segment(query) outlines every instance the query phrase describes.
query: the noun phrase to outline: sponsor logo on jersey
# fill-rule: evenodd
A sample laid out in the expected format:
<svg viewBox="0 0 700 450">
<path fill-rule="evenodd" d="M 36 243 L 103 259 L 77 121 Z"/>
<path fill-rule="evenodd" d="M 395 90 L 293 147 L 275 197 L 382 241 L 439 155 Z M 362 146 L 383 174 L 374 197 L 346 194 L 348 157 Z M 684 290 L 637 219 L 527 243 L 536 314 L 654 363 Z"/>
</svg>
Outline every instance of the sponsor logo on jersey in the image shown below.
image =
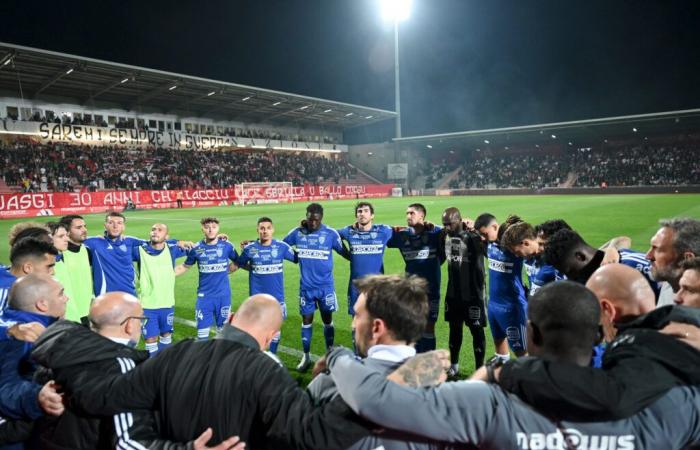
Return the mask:
<svg viewBox="0 0 700 450">
<path fill-rule="evenodd" d="M 308 259 L 317 259 L 324 260 L 330 257 L 330 250 L 314 249 L 298 249 L 299 258 Z"/>
<path fill-rule="evenodd" d="M 379 254 L 383 253 L 384 246 L 380 244 L 352 244 L 351 247 L 352 253 L 356 255 L 363 254 Z"/>
<path fill-rule="evenodd" d="M 456 254 L 457 255 L 448 255 L 447 257 L 447 261 L 449 262 L 453 262 L 462 263 L 463 259 L 464 258 L 460 255 Z"/>
<path fill-rule="evenodd" d="M 493 259 L 489 259 L 489 269 L 492 270 L 503 273 L 512 273 L 513 266 L 513 262 L 504 262 Z"/>
<path fill-rule="evenodd" d="M 530 433 L 516 432 L 516 439 L 518 448 L 530 450 L 545 449 L 569 449 L 573 448 L 580 449 L 630 450 L 636 449 L 635 439 L 635 435 L 606 435 L 584 434 L 576 429 L 568 428 L 551 433 Z"/>
<path fill-rule="evenodd" d="M 264 275 L 268 274 L 283 273 L 283 264 L 270 264 L 268 265 L 255 265 L 253 268 L 253 273 L 258 274 Z"/>
<path fill-rule="evenodd" d="M 405 261 L 416 260 L 421 260 L 434 259 L 436 256 L 436 250 L 432 249 L 424 248 L 425 249 L 413 250 L 406 250 L 402 251 Z"/>
<path fill-rule="evenodd" d="M 228 263 L 215 263 L 213 264 L 199 264 L 199 273 L 215 273 L 228 271 Z"/>
</svg>

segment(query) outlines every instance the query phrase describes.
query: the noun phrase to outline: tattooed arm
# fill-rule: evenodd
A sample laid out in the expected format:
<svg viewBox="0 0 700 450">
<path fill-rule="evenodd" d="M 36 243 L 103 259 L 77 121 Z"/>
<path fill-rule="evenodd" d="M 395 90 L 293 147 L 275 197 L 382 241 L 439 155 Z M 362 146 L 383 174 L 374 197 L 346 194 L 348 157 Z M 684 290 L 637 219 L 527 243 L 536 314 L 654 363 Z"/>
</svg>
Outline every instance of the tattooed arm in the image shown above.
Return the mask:
<svg viewBox="0 0 700 450">
<path fill-rule="evenodd" d="M 450 367 L 449 352 L 442 350 L 438 350 L 419 354 L 405 362 L 405 363 L 387 377 L 391 381 L 398 384 L 413 387 L 422 387 L 433 386 L 446 381 L 446 370 Z"/>
<path fill-rule="evenodd" d="M 445 383 L 440 386 L 416 389 L 403 386 L 391 382 L 382 374 L 364 365 L 348 354 L 333 355 L 329 357 L 330 375 L 335 383 L 339 393 L 351 409 L 360 415 L 382 426 L 421 435 L 433 439 L 451 442 L 468 443 L 479 443 L 484 436 L 493 417 L 496 403 L 493 389 L 481 382 L 463 382 Z M 427 365 L 415 364 L 414 370 L 404 369 L 401 373 L 411 382 L 424 382 L 435 377 L 435 372 L 426 369 Z M 445 373 L 440 365 L 439 371 Z"/>
</svg>

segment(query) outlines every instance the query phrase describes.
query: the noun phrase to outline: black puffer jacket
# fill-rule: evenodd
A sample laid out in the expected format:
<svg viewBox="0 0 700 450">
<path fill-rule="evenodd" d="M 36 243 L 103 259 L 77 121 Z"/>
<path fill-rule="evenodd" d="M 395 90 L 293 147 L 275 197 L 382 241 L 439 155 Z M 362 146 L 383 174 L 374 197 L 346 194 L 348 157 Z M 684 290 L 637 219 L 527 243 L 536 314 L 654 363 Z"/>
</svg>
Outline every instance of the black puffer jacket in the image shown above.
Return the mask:
<svg viewBox="0 0 700 450">
<path fill-rule="evenodd" d="M 700 352 L 676 338 L 662 334 L 657 331 L 672 321 L 691 324 L 700 327 L 700 309 L 669 305 L 655 310 L 621 327 L 619 333 L 605 352 L 603 359 L 603 370 L 549 361 L 538 358 L 522 358 L 505 364 L 500 374 L 499 385 L 517 395 L 544 414 L 558 420 L 592 421 L 615 420 L 629 417 L 654 402 L 675 385 L 700 385 Z"/>
<path fill-rule="evenodd" d="M 182 341 L 123 375 L 97 375 L 65 367 L 60 358 L 41 350 L 41 341 L 35 358 L 55 371 L 56 381 L 71 393 L 70 406 L 82 414 L 113 414 L 126 410 L 144 409 L 158 411 L 160 436 L 181 443 L 198 437 L 207 427 L 212 427 L 214 435 L 210 443 L 218 443 L 231 436 L 238 436 L 247 443 L 246 449 L 300 449 L 304 448 L 343 449 L 370 433 L 346 406 L 331 402 L 321 408 L 315 408 L 307 392 L 300 388 L 278 361 L 260 351 L 259 345 L 252 336 L 227 324 L 220 339 L 197 342 L 190 340 Z M 63 341 L 52 346 L 60 352 L 68 352 L 71 346 L 86 345 L 89 336 L 79 337 L 65 333 L 59 337 Z"/>
<path fill-rule="evenodd" d="M 113 415 L 101 415 L 102 411 L 95 411 L 93 416 L 68 408 L 62 415 L 56 418 L 44 417 L 36 423 L 32 442 L 28 447 L 46 450 L 140 448 L 136 443 L 151 449 L 181 449 L 192 448 L 191 444 L 179 444 L 161 440 L 157 436 L 155 415 L 149 410 L 133 411 L 120 411 Z M 126 373 L 149 358 L 147 352 L 134 349 L 101 336 L 78 324 L 68 321 L 59 321 L 48 328 L 35 344 L 32 356 L 41 364 L 52 369 L 53 373 L 45 373 L 44 377 L 55 376 L 59 384 L 68 379 L 101 379 L 106 376 Z"/>
</svg>

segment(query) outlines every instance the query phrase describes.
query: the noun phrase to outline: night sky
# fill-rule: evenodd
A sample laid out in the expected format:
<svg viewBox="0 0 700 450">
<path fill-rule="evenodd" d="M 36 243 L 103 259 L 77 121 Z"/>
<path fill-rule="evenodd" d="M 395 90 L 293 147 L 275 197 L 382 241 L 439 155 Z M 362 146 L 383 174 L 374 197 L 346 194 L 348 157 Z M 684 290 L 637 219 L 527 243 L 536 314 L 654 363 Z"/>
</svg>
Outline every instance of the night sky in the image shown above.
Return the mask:
<svg viewBox="0 0 700 450">
<path fill-rule="evenodd" d="M 414 0 L 412 15 L 400 28 L 401 92 L 404 136 L 655 112 L 700 107 L 700 1 L 654 1 Z M 380 18 L 376 0 L 145 1 L 38 2 L 3 0 L 0 4 L 0 41 L 335 100 L 394 110 L 393 29 Z"/>
</svg>

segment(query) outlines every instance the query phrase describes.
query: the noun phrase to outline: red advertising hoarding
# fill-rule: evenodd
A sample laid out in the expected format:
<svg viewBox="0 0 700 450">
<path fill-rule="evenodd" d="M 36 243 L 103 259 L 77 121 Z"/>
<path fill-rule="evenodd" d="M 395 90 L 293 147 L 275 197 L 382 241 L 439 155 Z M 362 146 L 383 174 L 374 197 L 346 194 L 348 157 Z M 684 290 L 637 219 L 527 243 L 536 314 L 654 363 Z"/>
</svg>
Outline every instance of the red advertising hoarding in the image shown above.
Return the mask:
<svg viewBox="0 0 700 450">
<path fill-rule="evenodd" d="M 248 187 L 244 193 L 239 186 L 229 189 L 185 190 L 173 190 L 74 192 L 69 193 L 59 192 L 24 193 L 0 194 L 0 218 L 21 218 L 43 216 L 96 213 L 111 210 L 123 210 L 129 197 L 138 209 L 169 208 L 177 207 L 177 193 L 182 193 L 183 207 L 222 206 L 236 204 L 243 200 L 259 203 L 291 201 L 319 201 L 323 200 L 386 197 L 391 194 L 394 184 L 366 185 L 327 184 L 329 185 L 310 185 L 286 187 L 256 187 L 253 193 Z"/>
</svg>

